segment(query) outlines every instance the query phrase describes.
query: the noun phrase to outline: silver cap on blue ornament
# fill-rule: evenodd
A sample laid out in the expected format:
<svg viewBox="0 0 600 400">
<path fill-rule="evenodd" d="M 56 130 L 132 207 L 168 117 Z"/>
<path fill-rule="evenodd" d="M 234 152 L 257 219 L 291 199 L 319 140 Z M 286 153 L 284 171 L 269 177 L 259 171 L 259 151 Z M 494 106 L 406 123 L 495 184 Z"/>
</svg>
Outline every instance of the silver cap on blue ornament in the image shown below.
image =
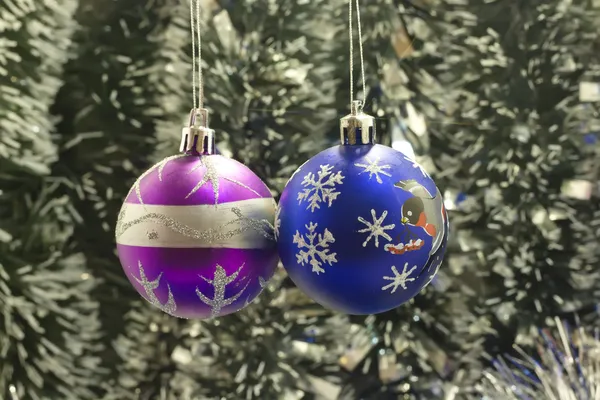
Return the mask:
<svg viewBox="0 0 600 400">
<path fill-rule="evenodd" d="M 185 153 L 190 153 L 194 155 L 211 155 L 216 154 L 215 139 L 214 131 L 208 127 L 208 110 L 204 108 L 195 108 L 191 110 L 190 114 L 188 127 L 183 128 L 182 133 L 182 137 L 180 147 L 180 152 Z"/>
<path fill-rule="evenodd" d="M 340 120 L 340 127 L 341 145 L 371 145 L 376 143 L 376 131 L 375 118 L 363 112 L 363 105 L 361 101 L 357 100 L 352 102 L 351 107 L 351 113 Z"/>
</svg>

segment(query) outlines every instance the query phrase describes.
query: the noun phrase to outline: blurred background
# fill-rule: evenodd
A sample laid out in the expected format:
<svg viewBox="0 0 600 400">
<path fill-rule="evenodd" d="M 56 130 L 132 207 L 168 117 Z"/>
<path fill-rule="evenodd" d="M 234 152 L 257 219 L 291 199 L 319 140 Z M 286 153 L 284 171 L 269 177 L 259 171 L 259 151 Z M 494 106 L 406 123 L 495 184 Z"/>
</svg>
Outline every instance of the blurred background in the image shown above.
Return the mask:
<svg viewBox="0 0 600 400">
<path fill-rule="evenodd" d="M 115 255 L 114 227 L 121 204 L 136 178 L 154 162 L 177 152 L 181 131 L 191 107 L 191 46 L 189 4 L 183 0 L 0 0 L 0 363 L 0 399 L 134 400 L 543 399 L 591 399 L 600 392 L 600 378 L 580 368 L 582 355 L 598 362 L 598 341 L 558 335 L 578 354 L 556 350 L 546 334 L 568 325 L 590 333 L 600 324 L 597 306 L 600 296 L 600 142 L 600 2 L 587 0 L 370 0 L 361 2 L 367 86 L 365 111 L 377 118 L 379 141 L 414 157 L 431 173 L 443 194 L 452 230 L 445 261 L 435 281 L 407 305 L 377 316 L 353 317 L 329 312 L 303 295 L 280 269 L 261 297 L 245 310 L 226 317 L 201 322 L 175 319 L 150 306 L 130 286 Z M 339 141 L 339 118 L 349 113 L 348 9 L 345 0 L 202 0 L 206 101 L 221 153 L 247 164 L 278 196 L 292 173 L 306 160 Z M 575 374 L 561 383 L 582 388 L 576 397 L 531 395 L 523 388 L 543 382 L 510 357 L 524 358 L 529 354 L 543 373 L 565 363 Z"/>
</svg>

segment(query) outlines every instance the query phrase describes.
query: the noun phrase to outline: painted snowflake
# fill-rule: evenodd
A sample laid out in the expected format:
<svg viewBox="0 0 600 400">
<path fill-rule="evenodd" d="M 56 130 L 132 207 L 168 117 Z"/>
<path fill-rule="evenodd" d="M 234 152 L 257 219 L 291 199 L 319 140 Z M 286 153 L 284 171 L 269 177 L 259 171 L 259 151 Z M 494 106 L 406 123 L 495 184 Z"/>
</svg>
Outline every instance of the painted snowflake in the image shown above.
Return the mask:
<svg viewBox="0 0 600 400">
<path fill-rule="evenodd" d="M 298 264 L 304 265 L 308 264 L 312 266 L 312 272 L 318 274 L 326 272 L 322 267 L 323 264 L 331 265 L 337 262 L 336 253 L 330 253 L 329 244 L 334 243 L 335 239 L 332 233 L 326 229 L 322 234 L 315 232 L 319 224 L 311 223 L 305 226 L 309 232 L 302 236 L 297 230 L 292 242 L 298 245 L 299 253 L 296 255 Z"/>
<path fill-rule="evenodd" d="M 313 213 L 315 209 L 320 208 L 320 203 L 327 203 L 330 208 L 332 204 L 341 193 L 336 191 L 336 185 L 342 184 L 344 177 L 339 170 L 337 173 L 331 173 L 334 167 L 329 165 L 321 165 L 320 170 L 317 174 L 309 173 L 303 179 L 302 184 L 305 188 L 298 194 L 297 199 L 299 204 L 305 201 L 309 203 L 307 207 Z"/>
<path fill-rule="evenodd" d="M 364 173 L 369 173 L 369 180 L 375 175 L 376 181 L 380 184 L 384 183 L 379 175 L 380 174 L 390 177 L 392 175 L 384 170 L 392 168 L 390 165 L 379 165 L 380 157 L 378 157 L 373 161 L 368 157 L 366 157 L 367 164 L 363 164 L 359 163 L 353 164 L 357 167 L 365 169 L 358 174 L 360 175 Z"/>
<path fill-rule="evenodd" d="M 366 225 L 366 228 L 362 229 L 357 232 L 362 233 L 370 233 L 366 239 L 363 243 L 363 247 L 366 247 L 370 240 L 374 238 L 375 247 L 379 247 L 379 238 L 380 236 L 388 241 L 392 241 L 392 237 L 384 231 L 390 230 L 395 228 L 395 224 L 383 225 L 384 221 L 388 214 L 388 210 L 383 212 L 380 218 L 377 218 L 376 211 L 372 208 L 371 213 L 373 222 L 369 222 L 362 217 L 358 217 L 358 221 Z"/>
<path fill-rule="evenodd" d="M 411 278 L 410 276 L 414 271 L 417 267 L 416 265 L 407 271 L 409 263 L 405 263 L 405 265 L 402 272 L 400 274 L 394 265 L 391 268 L 394 275 L 393 277 L 384 276 L 383 279 L 391 281 L 393 282 L 382 287 L 382 291 L 392 288 L 391 294 L 395 293 L 398 287 L 402 287 L 405 291 L 407 288 L 406 283 L 409 282 L 415 281 L 415 278 Z"/>
<path fill-rule="evenodd" d="M 429 174 L 425 171 L 425 170 L 417 161 L 412 158 L 408 156 L 403 154 L 404 159 L 409 162 L 412 163 L 412 167 L 416 169 L 419 169 L 423 176 L 423 177 L 430 178 Z"/>
</svg>

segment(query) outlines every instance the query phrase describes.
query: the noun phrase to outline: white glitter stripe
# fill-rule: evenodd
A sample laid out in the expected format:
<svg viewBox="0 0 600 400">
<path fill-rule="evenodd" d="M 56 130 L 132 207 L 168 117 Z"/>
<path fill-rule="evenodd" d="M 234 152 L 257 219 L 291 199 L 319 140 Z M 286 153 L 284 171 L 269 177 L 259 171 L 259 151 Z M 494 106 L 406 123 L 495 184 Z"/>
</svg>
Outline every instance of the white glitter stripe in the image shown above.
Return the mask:
<svg viewBox="0 0 600 400">
<path fill-rule="evenodd" d="M 271 247 L 274 241 L 274 231 L 273 226 L 276 204 L 272 198 L 260 198 L 214 205 L 184 206 L 165 206 L 134 204 L 124 204 L 116 230 L 116 239 L 118 244 L 134 246 L 175 248 L 226 248 L 257 249 Z"/>
</svg>

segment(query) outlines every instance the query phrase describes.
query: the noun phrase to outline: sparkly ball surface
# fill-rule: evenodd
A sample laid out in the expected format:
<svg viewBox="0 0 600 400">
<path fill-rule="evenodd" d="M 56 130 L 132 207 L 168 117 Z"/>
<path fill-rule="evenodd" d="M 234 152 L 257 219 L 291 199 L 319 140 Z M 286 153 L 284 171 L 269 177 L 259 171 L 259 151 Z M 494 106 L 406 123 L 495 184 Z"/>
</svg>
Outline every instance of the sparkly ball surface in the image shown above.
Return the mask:
<svg viewBox="0 0 600 400">
<path fill-rule="evenodd" d="M 137 291 L 148 301 L 165 312 L 177 317 L 205 319 L 233 313 L 245 307 L 258 296 L 275 271 L 278 261 L 273 226 L 276 204 L 266 185 L 250 170 L 239 162 L 217 155 L 200 156 L 180 155 L 165 159 L 143 174 L 134 185 L 126 199 L 118 218 L 116 233 L 118 255 L 126 275 Z"/>
<path fill-rule="evenodd" d="M 449 226 L 441 194 L 432 179 L 415 161 L 392 148 L 380 145 L 335 146 L 318 154 L 298 169 L 288 183 L 282 195 L 277 213 L 275 226 L 281 260 L 294 283 L 311 298 L 325 307 L 348 314 L 360 315 L 384 312 L 395 308 L 413 298 L 433 279 L 441 264 L 445 250 Z"/>
</svg>

